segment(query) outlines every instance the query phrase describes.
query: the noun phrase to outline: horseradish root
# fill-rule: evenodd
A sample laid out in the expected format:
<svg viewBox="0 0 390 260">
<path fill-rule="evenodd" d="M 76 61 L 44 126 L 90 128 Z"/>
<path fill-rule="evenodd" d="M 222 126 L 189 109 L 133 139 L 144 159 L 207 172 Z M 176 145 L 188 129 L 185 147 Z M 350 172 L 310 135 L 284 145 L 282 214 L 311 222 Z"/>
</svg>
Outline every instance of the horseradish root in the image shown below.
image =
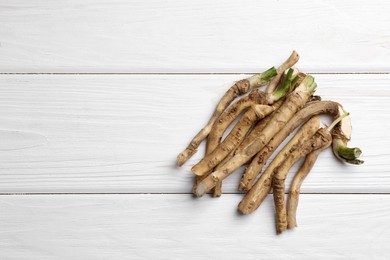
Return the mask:
<svg viewBox="0 0 390 260">
<path fill-rule="evenodd" d="M 287 83 L 281 86 L 278 90 L 271 94 L 267 94 L 259 90 L 252 91 L 248 96 L 243 98 L 237 102 L 233 104 L 224 111 L 215 123 L 208 137 L 207 150 L 207 157 L 202 160 L 199 164 L 192 168 L 193 173 L 199 176 L 203 175 L 213 168 L 213 167 L 221 161 L 216 160 L 214 164 L 208 161 L 213 159 L 209 153 L 213 152 L 216 148 L 220 142 L 225 131 L 234 120 L 244 111 L 250 107 L 254 107 L 256 105 L 271 105 L 283 98 L 286 94 L 290 92 L 291 86 L 299 79 L 298 77 L 292 80 L 291 81 L 292 70 L 288 77 Z M 263 112 L 259 111 L 260 114 L 264 114 Z M 262 115 L 259 119 L 264 117 Z M 270 113 L 266 113 L 267 116 Z"/>
<path fill-rule="evenodd" d="M 284 199 L 285 183 L 285 179 L 289 170 L 299 159 L 315 150 L 319 149 L 326 148 L 331 144 L 332 138 L 330 133 L 327 129 L 321 128 L 310 139 L 301 146 L 295 148 L 288 157 L 284 160 L 282 164 L 276 168 L 273 180 L 273 194 L 276 213 L 276 225 L 277 233 L 280 233 L 287 229 L 287 213 Z"/>
<path fill-rule="evenodd" d="M 271 189 L 272 185 L 272 180 L 275 168 L 279 166 L 290 154 L 294 147 L 298 147 L 302 145 L 315 134 L 319 127 L 321 121 L 316 117 L 314 117 L 301 127 L 301 128 L 297 133 L 278 154 L 258 180 L 254 186 L 249 191 L 238 205 L 238 209 L 244 214 L 249 214 L 258 208 Z M 264 159 L 268 159 L 271 155 L 271 154 L 295 128 L 290 131 L 287 125 L 283 130 L 278 133 L 273 139 L 261 152 Z M 240 185 L 244 186 L 244 182 Z M 251 164 L 248 168 L 249 168 L 253 165 Z M 258 162 L 252 162 L 256 164 Z"/>
<path fill-rule="evenodd" d="M 285 138 L 299 126 L 313 116 L 326 113 L 331 115 L 335 119 L 339 118 L 344 111 L 339 103 L 331 101 L 317 101 L 309 104 L 304 108 L 296 113 L 294 116 L 276 136 L 271 142 L 272 146 L 274 146 L 274 140 L 279 138 L 279 134 L 281 139 Z M 239 204 L 238 209 L 245 214 L 249 214 L 259 207 L 261 203 L 265 198 L 271 189 L 272 177 L 273 172 L 267 169 L 261 176 Z M 338 138 L 344 138 L 349 140 L 351 131 L 351 125 L 348 120 L 349 116 L 345 116 L 341 121 L 332 131 L 333 139 Z M 333 135 L 335 131 L 338 135 Z"/>
<path fill-rule="evenodd" d="M 274 137 L 254 158 L 250 164 L 246 169 L 242 177 L 240 184 L 240 190 L 247 191 L 251 189 L 255 178 L 261 171 L 263 167 L 271 155 L 290 133 L 282 131 L 277 134 Z M 273 170 L 276 167 L 289 155 L 290 151 L 294 146 L 298 146 L 302 145 L 306 141 L 317 131 L 320 125 L 320 120 L 316 117 L 314 117 L 308 121 L 286 145 L 279 153 L 268 167 L 261 177 L 262 178 L 268 178 L 266 179 L 272 178 Z M 268 194 L 269 182 L 261 186 L 267 189 Z"/>
<path fill-rule="evenodd" d="M 235 113 L 228 113 L 224 118 L 225 112 L 223 113 L 216 123 L 212 132 L 209 137 L 207 150 L 211 150 L 213 151 L 192 168 L 192 172 L 198 176 L 202 176 L 222 161 L 239 143 L 249 129 L 255 122 L 273 112 L 272 107 L 263 105 L 252 105 L 251 109 L 245 113 L 241 120 L 237 124 L 234 130 L 233 130 L 236 135 L 225 139 L 223 143 L 214 149 L 208 147 L 219 143 L 225 130 L 241 111 L 238 109 L 234 109 Z M 254 101 L 258 104 L 271 104 L 283 97 L 288 89 L 286 88 L 281 91 L 277 91 L 273 94 L 269 95 L 266 94 L 255 96 L 259 98 Z M 235 139 L 235 143 L 228 143 Z M 228 121 L 224 119 L 229 117 Z M 228 107 L 228 111 L 230 111 Z M 234 116 L 230 115 L 234 114 Z"/>
<path fill-rule="evenodd" d="M 270 140 L 307 101 L 315 90 L 316 84 L 313 77 L 308 75 L 298 87 L 291 93 L 287 96 L 285 101 L 281 107 L 277 110 L 263 130 L 261 134 L 258 136 L 239 153 L 233 156 L 231 160 L 227 162 L 219 169 L 215 171 L 203 180 L 198 186 L 195 192 L 197 196 L 202 196 L 213 188 L 218 180 L 222 180 L 229 176 L 234 171 L 250 160 L 253 156 L 265 146 Z"/>
<path fill-rule="evenodd" d="M 306 157 L 304 162 L 294 177 L 291 184 L 287 204 L 287 229 L 291 229 L 297 226 L 296 215 L 298 204 L 299 198 L 300 188 L 304 180 L 309 173 L 313 167 L 320 153 L 330 145 L 330 144 L 325 145 L 320 148 L 309 153 Z M 327 129 L 329 132 L 333 132 L 333 128 L 345 117 L 349 115 L 349 113 L 344 113 L 330 125 Z"/>
<path fill-rule="evenodd" d="M 298 171 L 295 175 L 291 184 L 287 204 L 287 228 L 290 229 L 297 227 L 296 214 L 299 198 L 300 188 L 305 178 L 309 173 L 313 167 L 320 153 L 324 149 L 319 149 L 314 151 L 313 151 L 307 155 L 304 162 Z"/>
<path fill-rule="evenodd" d="M 198 134 L 194 137 L 184 151 L 179 154 L 177 158 L 177 164 L 180 166 L 184 164 L 196 151 L 202 141 L 207 137 L 211 130 L 214 124 L 217 119 L 231 102 L 237 97 L 246 93 L 256 88 L 264 85 L 269 82 L 271 78 L 277 74 L 277 70 L 273 67 L 262 73 L 256 74 L 250 77 L 236 82 L 224 95 L 219 102 L 215 110 L 206 126 L 200 130 Z"/>
<path fill-rule="evenodd" d="M 351 117 L 339 103 L 332 101 L 321 101 L 320 96 L 312 96 L 318 85 L 312 76 L 303 73 L 292 67 L 300 58 L 294 50 L 290 57 L 276 70 L 274 67 L 264 72 L 236 82 L 225 94 L 219 102 L 207 125 L 196 135 L 187 147 L 177 158 L 177 164 L 181 166 L 196 152 L 201 142 L 207 138 L 205 157 L 194 165 L 191 170 L 197 176 L 192 192 L 199 197 L 212 190 L 215 198 L 222 194 L 222 182 L 240 167 L 247 164 L 246 168 L 239 183 L 239 190 L 246 192 L 237 209 L 244 214 L 249 214 L 258 208 L 272 189 L 276 214 L 276 224 L 277 234 L 297 226 L 296 218 L 300 189 L 304 179 L 309 173 L 321 152 L 332 144 L 333 153 L 337 159 L 350 164 L 362 164 L 360 148 L 348 148 L 348 143 L 351 139 Z M 285 181 L 289 170 L 299 159 L 304 157 L 305 159 L 292 181 L 287 202 L 285 200 Z M 320 128 L 319 114 L 328 114 L 335 120 L 329 127 Z M 273 159 L 269 161 L 272 155 L 286 139 L 290 139 Z M 268 84 L 266 91 L 261 91 L 255 88 Z M 288 136 L 298 128 L 300 128 L 293 137 Z M 227 129 L 233 129 L 227 133 Z"/>
</svg>

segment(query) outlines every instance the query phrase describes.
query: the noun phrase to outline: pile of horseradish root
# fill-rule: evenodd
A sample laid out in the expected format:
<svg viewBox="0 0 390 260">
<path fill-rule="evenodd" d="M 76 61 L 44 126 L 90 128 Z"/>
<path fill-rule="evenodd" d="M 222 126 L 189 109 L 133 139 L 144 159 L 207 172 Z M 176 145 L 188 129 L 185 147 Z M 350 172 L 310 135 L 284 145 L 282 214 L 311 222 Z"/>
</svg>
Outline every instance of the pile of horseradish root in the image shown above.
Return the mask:
<svg viewBox="0 0 390 260">
<path fill-rule="evenodd" d="M 278 233 L 296 226 L 296 212 L 298 203 L 300 188 L 304 179 L 312 168 L 320 153 L 332 144 L 334 155 L 343 162 L 354 164 L 360 164 L 364 162 L 358 159 L 361 153 L 360 148 L 347 148 L 347 143 L 351 137 L 351 128 L 350 117 L 341 104 L 333 101 L 321 101 L 320 97 L 313 95 L 317 85 L 313 77 L 291 68 L 300 59 L 295 50 L 290 57 L 277 69 L 273 67 L 264 72 L 236 82 L 224 95 L 219 102 L 207 125 L 195 136 L 185 150 L 177 156 L 177 162 L 179 166 L 183 165 L 196 151 L 201 142 L 207 138 L 206 153 L 205 157 L 192 167 L 192 171 L 197 177 L 193 190 L 195 196 L 201 196 L 210 191 L 216 196 L 220 196 L 222 181 L 243 165 L 247 164 L 239 185 L 239 190 L 247 193 L 237 207 L 244 214 L 249 214 L 258 208 L 272 188 L 276 215 L 276 228 Z M 290 168 L 302 157 L 306 158 L 296 174 L 290 186 L 287 202 L 285 200 L 285 179 Z M 282 142 L 298 127 L 301 127 L 263 172 L 262 171 L 269 158 Z M 333 117 L 333 123 L 325 127 L 320 127 L 320 120 L 315 116 L 319 114 L 328 114 Z M 222 137 L 227 129 L 237 118 L 237 123 L 222 141 Z M 262 91 L 256 88 L 267 85 L 266 90 Z"/>
</svg>

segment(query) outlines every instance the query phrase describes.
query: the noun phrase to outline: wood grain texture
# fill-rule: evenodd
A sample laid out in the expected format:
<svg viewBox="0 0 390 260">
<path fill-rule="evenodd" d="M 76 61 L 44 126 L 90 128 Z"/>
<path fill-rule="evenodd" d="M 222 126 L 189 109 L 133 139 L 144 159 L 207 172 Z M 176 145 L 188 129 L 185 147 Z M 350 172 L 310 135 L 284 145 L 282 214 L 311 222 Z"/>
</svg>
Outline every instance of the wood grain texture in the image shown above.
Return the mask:
<svg viewBox="0 0 390 260">
<path fill-rule="evenodd" d="M 260 259 L 272 256 L 277 259 L 387 259 L 389 255 L 390 231 L 389 215 L 390 211 L 390 195 L 301 195 L 297 218 L 299 227 L 280 236 L 275 235 L 272 198 L 268 197 L 259 211 L 247 216 L 238 215 L 235 208 L 241 197 L 240 195 L 227 195 L 218 199 L 194 199 L 187 195 L 38 195 L 34 196 L 0 196 L 0 259 L 7 259 L 189 259 L 237 259 L 237 255 L 244 259 Z"/>
<path fill-rule="evenodd" d="M 190 168 L 204 154 L 202 149 L 182 169 L 175 166 L 176 155 L 185 147 L 192 137 L 207 121 L 217 101 L 231 84 L 246 75 L 49 75 L 0 75 L 0 193 L 7 193 L 166 193 L 190 193 L 194 176 L 190 172 Z M 361 147 L 365 164 L 360 166 L 344 165 L 335 159 L 329 149 L 321 155 L 311 174 L 303 185 L 302 192 L 311 193 L 390 193 L 390 164 L 388 160 L 390 143 L 387 133 L 390 126 L 390 98 L 389 94 L 390 74 L 380 75 L 315 75 L 318 85 L 317 94 L 326 99 L 340 101 L 351 114 L 354 128 L 351 145 Z M 223 192 L 236 193 L 240 174 L 236 173 L 226 180 L 223 188 Z M 287 182 L 291 181 L 292 173 Z"/>
<path fill-rule="evenodd" d="M 261 68 L 280 63 L 295 49 L 302 55 L 300 65 L 305 71 L 318 72 L 390 72 L 390 16 L 390 2 L 383 0 L 361 1 L 298 1 L 276 0 L 263 1 L 249 0 L 240 1 L 226 0 L 209 1 L 205 0 L 193 1 L 120 0 L 116 1 L 102 0 L 72 0 L 61 2 L 47 0 L 29 1 L 25 0 L 15 1 L 0 0 L 0 72 L 148 72 L 254 72 Z"/>
</svg>

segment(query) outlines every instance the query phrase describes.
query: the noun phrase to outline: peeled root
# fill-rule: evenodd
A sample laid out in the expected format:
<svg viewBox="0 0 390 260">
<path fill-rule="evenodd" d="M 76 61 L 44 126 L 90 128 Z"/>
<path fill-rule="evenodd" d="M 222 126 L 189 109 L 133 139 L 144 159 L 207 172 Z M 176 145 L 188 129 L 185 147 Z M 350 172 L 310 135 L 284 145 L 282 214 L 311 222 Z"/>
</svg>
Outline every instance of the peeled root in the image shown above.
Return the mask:
<svg viewBox="0 0 390 260">
<path fill-rule="evenodd" d="M 277 70 L 273 67 L 262 73 L 256 74 L 246 79 L 241 80 L 236 82 L 224 95 L 219 102 L 214 112 L 209 121 L 191 141 L 184 151 L 179 154 L 177 158 L 177 164 L 180 166 L 184 164 L 196 151 L 202 141 L 207 137 L 211 130 L 214 124 L 217 119 L 228 106 L 235 98 L 248 92 L 253 89 L 264 85 L 269 82 L 269 80 L 277 74 Z"/>
<path fill-rule="evenodd" d="M 282 164 L 275 169 L 275 173 L 273 179 L 273 194 L 276 213 L 276 226 L 278 235 L 287 229 L 287 213 L 286 209 L 284 196 L 285 188 L 285 181 L 287 174 L 289 170 L 299 159 L 315 150 L 320 149 L 324 149 L 328 147 L 331 143 L 332 139 L 330 132 L 324 128 L 320 128 L 312 138 L 302 146 L 296 148 L 285 160 Z"/>
</svg>

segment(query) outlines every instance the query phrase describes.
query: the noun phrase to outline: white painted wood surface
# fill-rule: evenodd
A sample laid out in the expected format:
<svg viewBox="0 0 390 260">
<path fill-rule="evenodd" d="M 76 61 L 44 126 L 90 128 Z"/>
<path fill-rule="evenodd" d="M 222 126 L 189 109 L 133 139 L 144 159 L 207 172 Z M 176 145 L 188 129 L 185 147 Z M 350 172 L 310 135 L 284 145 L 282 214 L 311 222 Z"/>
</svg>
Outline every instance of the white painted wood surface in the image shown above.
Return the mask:
<svg viewBox="0 0 390 260">
<path fill-rule="evenodd" d="M 35 192 L 64 193 L 84 192 L 111 193 L 186 193 L 190 192 L 193 179 L 190 168 L 203 154 L 202 150 L 183 168 L 176 167 L 175 158 L 208 119 L 218 99 L 230 84 L 245 75 L 63 75 L 1 75 L 0 80 L 0 108 L 1 132 L 0 152 L 1 156 L 0 191 L 8 193 L 18 192 L 25 193 Z M 330 150 L 323 154 L 303 188 L 303 192 L 358 193 L 390 193 L 390 164 L 386 159 L 390 145 L 386 129 L 390 128 L 390 113 L 388 89 L 390 82 L 390 75 L 315 75 L 318 85 L 316 93 L 324 98 L 341 102 L 351 114 L 354 130 L 351 145 L 357 145 L 363 150 L 366 163 L 358 167 L 341 164 L 333 156 Z M 240 173 L 226 181 L 224 192 L 236 192 Z"/>
<path fill-rule="evenodd" d="M 0 196 L 0 235 L 0 259 L 170 259 L 235 259 L 239 256 L 243 259 L 318 259 L 388 259 L 390 238 L 390 195 L 301 195 L 297 218 L 299 227 L 280 236 L 275 236 L 272 198 L 268 197 L 259 211 L 247 216 L 239 215 L 234 208 L 239 201 L 242 195 L 226 195 L 218 199 L 206 198 L 194 199 L 187 195 L 60 195 L 54 196 L 37 195 L 33 196 Z"/>
<path fill-rule="evenodd" d="M 209 1 L 205 0 L 194 1 L 122 0 L 117 1 L 101 0 L 72 0 L 60 2 L 47 0 L 27 1 L 12 1 L 0 0 L 0 7 L 0 72 L 7 72 L 145 72 L 254 72 L 261 68 L 281 62 L 293 49 L 297 49 L 303 58 L 299 66 L 306 71 L 317 72 L 388 72 L 390 65 L 390 3 L 384 0 L 358 1 L 339 1 L 271 0 L 267 1 L 247 0 L 240 1 L 226 0 Z"/>
<path fill-rule="evenodd" d="M 257 1 L 253 0 L 179 1 L 70 0 L 61 2 L 45 0 L 0 1 L 0 259 L 188 259 L 291 259 L 389 259 L 390 167 L 389 158 L 390 96 L 390 3 L 384 0 L 364 1 Z M 224 194 L 220 199 L 204 198 L 195 200 L 190 194 L 193 178 L 188 169 L 202 156 L 201 151 L 182 169 L 175 167 L 175 157 L 209 117 L 217 101 L 231 83 L 247 75 L 241 74 L 261 71 L 273 65 L 279 65 L 295 48 L 302 56 L 297 66 L 304 71 L 314 73 L 319 85 L 317 95 L 340 102 L 351 112 L 354 130 L 351 145 L 362 147 L 365 164 L 358 167 L 344 165 L 336 161 L 329 150 L 324 153 L 303 185 L 298 214 L 299 229 L 275 236 L 272 201 L 270 196 L 256 213 L 242 217 L 235 211 L 242 194 Z M 223 192 L 237 193 L 238 173 L 224 181 Z"/>
</svg>

